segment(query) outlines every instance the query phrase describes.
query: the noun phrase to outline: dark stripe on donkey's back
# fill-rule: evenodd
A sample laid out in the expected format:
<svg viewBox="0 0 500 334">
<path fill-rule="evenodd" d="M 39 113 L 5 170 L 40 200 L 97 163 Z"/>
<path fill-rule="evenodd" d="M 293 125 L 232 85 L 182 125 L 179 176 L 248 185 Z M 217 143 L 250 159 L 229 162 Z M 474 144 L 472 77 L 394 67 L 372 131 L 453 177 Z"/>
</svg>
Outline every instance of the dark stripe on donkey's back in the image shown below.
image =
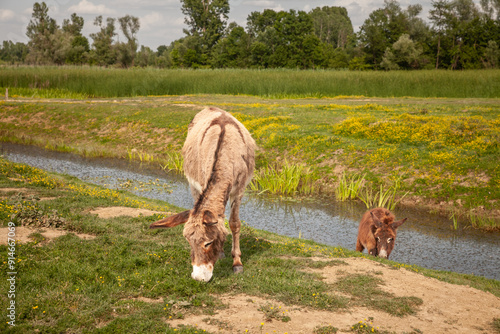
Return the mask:
<svg viewBox="0 0 500 334">
<path fill-rule="evenodd" d="M 214 160 L 211 174 L 206 186 L 203 190 L 196 203 L 194 207 L 194 213 L 196 214 L 199 210 L 204 201 L 205 201 L 208 189 L 216 183 L 216 177 L 217 171 L 216 166 L 219 158 L 219 154 L 222 147 L 223 142 L 225 135 L 225 124 L 218 124 L 221 128 L 221 132 L 218 140 L 216 149 L 214 153 Z M 227 201 L 226 198 L 224 205 Z"/>
</svg>

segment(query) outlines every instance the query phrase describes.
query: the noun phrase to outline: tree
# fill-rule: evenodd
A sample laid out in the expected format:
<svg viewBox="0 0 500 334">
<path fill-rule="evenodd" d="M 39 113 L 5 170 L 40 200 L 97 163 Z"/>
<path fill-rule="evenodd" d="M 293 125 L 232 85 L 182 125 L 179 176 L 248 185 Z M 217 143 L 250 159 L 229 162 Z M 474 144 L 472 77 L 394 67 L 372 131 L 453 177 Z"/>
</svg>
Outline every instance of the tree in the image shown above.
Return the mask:
<svg viewBox="0 0 500 334">
<path fill-rule="evenodd" d="M 429 12 L 429 18 L 433 23 L 433 28 L 436 33 L 438 40 L 437 45 L 436 64 L 435 68 L 438 70 L 439 66 L 441 47 L 441 42 L 445 31 L 447 19 L 449 15 L 449 11 L 450 7 L 449 2 L 446 0 L 431 1 L 433 8 Z"/>
<path fill-rule="evenodd" d="M 197 36 L 188 36 L 172 42 L 171 46 L 170 59 L 172 67 L 189 68 L 198 68 L 207 67 L 208 60 L 208 56 L 204 53 L 201 52 L 202 42 L 201 37 Z"/>
<path fill-rule="evenodd" d="M 338 48 L 334 49 L 330 46 L 333 50 L 328 50 L 327 57 L 327 62 L 326 67 L 330 68 L 339 69 L 344 69 L 349 67 L 349 60 L 350 58 L 346 50 Z"/>
<path fill-rule="evenodd" d="M 498 45 L 496 41 L 490 40 L 488 43 L 488 47 L 485 48 L 483 56 L 484 56 L 483 60 L 483 64 L 485 68 L 497 68 L 499 64 L 500 58 L 500 50 Z"/>
<path fill-rule="evenodd" d="M 400 68 L 407 69 L 418 69 L 420 66 L 422 50 L 415 42 L 411 40 L 410 36 L 408 34 L 404 34 L 400 36 L 397 42 L 394 43 L 391 51 L 391 48 L 387 48 L 381 63 L 381 67 L 387 70 L 400 69 Z"/>
<path fill-rule="evenodd" d="M 392 46 L 400 38 L 402 34 L 408 34 L 413 41 L 421 46 L 428 44 L 429 33 L 428 28 L 423 20 L 417 17 L 422 8 L 420 5 L 409 6 L 406 10 L 402 10 L 399 4 L 396 0 L 384 0 L 384 8 L 378 9 L 371 13 L 360 29 L 359 38 L 363 51 L 366 53 L 366 60 L 377 68 L 381 62 L 386 50 Z"/>
<path fill-rule="evenodd" d="M 251 12 L 247 18 L 247 29 L 248 33 L 252 38 L 256 38 L 260 34 L 264 33 L 268 27 L 272 27 L 277 18 L 278 14 L 277 12 L 271 9 L 265 9 L 262 13 L 255 11 L 256 12 Z"/>
<path fill-rule="evenodd" d="M 81 32 L 83 28 L 84 24 L 84 19 L 76 14 L 77 13 L 73 13 L 70 19 L 65 19 L 64 18 L 62 27 L 63 31 L 68 33 L 74 36 L 81 36 Z"/>
<path fill-rule="evenodd" d="M 220 68 L 243 68 L 248 67 L 249 63 L 250 49 L 250 38 L 242 27 L 233 22 L 229 26 L 227 36 L 223 38 L 214 46 L 212 54 L 212 66 Z"/>
<path fill-rule="evenodd" d="M 481 55 L 478 48 L 481 44 L 485 46 L 490 38 L 484 38 L 491 33 L 486 28 L 487 21 L 482 19 L 478 9 L 472 0 L 440 0 L 433 3 L 434 9 L 430 11 L 430 18 L 434 25 L 435 32 L 438 37 L 438 54 L 436 64 L 436 68 L 440 64 L 451 69 L 470 68 L 478 67 L 480 64 L 480 59 Z"/>
<path fill-rule="evenodd" d="M 323 8 L 318 7 L 312 10 L 309 14 L 313 21 L 315 35 L 323 42 L 331 45 L 335 48 L 344 48 L 347 43 L 349 36 L 353 34 L 353 27 L 347 11 L 344 7 L 332 7 L 324 6 Z"/>
<path fill-rule="evenodd" d="M 69 63 L 80 64 L 86 61 L 86 56 L 90 49 L 88 39 L 81 34 L 84 24 L 84 19 L 73 12 L 70 19 L 63 20 L 63 24 L 62 29 L 64 33 L 70 36 L 70 48 L 67 52 L 66 57 L 66 62 Z"/>
<path fill-rule="evenodd" d="M 2 46 L 0 49 L 0 60 L 8 62 L 12 64 L 19 63 L 23 63 L 29 50 L 27 45 L 23 43 L 19 42 L 14 43 L 10 41 L 3 41 Z"/>
<path fill-rule="evenodd" d="M 252 59 L 254 64 L 260 67 L 281 67 L 298 68 L 325 67 L 326 61 L 324 46 L 318 38 L 314 35 L 313 22 L 310 15 L 303 11 L 295 11 L 295 10 L 275 12 L 271 10 L 266 10 L 261 13 L 252 12 L 247 19 L 247 23 L 249 34 L 253 39 L 250 49 Z"/>
<path fill-rule="evenodd" d="M 168 51 L 168 47 L 165 45 L 161 45 L 157 47 L 157 55 L 160 56 L 164 56 L 162 55 Z"/>
<path fill-rule="evenodd" d="M 183 31 L 189 36 L 200 36 L 204 52 L 209 52 L 212 48 L 222 36 L 227 24 L 229 9 L 229 0 L 181 0 L 182 6 L 181 8 L 182 12 L 185 16 L 185 22 L 191 29 Z"/>
<path fill-rule="evenodd" d="M 317 38 L 312 41 L 311 37 L 313 35 L 313 25 L 311 17 L 305 11 L 299 11 L 291 10 L 288 12 L 282 11 L 278 13 L 277 19 L 274 24 L 279 43 L 276 54 L 274 54 L 270 57 L 275 59 L 275 64 L 279 67 L 283 66 L 293 68 L 298 67 L 305 68 L 307 62 L 305 53 L 321 42 Z"/>
<path fill-rule="evenodd" d="M 127 40 L 127 43 L 118 43 L 118 60 L 122 67 L 128 67 L 133 66 L 137 50 L 137 40 L 136 35 L 140 27 L 139 19 L 136 17 L 127 15 L 118 19 L 122 33 L 123 33 Z"/>
<path fill-rule="evenodd" d="M 32 18 L 27 27 L 27 32 L 26 34 L 29 39 L 28 45 L 29 49 L 29 53 L 28 57 L 30 62 L 37 64 L 48 63 L 52 63 L 52 56 L 54 52 L 53 39 L 50 38 L 56 31 L 58 27 L 55 20 L 49 17 L 48 12 L 49 9 L 45 3 L 45 2 L 40 3 L 36 2 L 33 6 Z"/>
<path fill-rule="evenodd" d="M 363 45 L 363 49 L 367 56 L 366 59 L 375 66 L 379 66 L 386 49 L 396 42 L 400 35 L 406 31 L 406 18 L 399 5 L 395 0 L 384 0 L 385 8 L 378 9 L 369 14 L 369 18 L 365 21 L 360 30 L 360 41 Z"/>
<path fill-rule="evenodd" d="M 97 16 L 94 21 L 94 25 L 100 27 L 100 32 L 90 34 L 90 36 L 93 40 L 93 60 L 100 65 L 108 66 L 115 63 L 116 59 L 116 52 L 113 46 L 113 37 L 116 35 L 115 30 L 115 18 L 107 18 L 106 25 L 103 24 L 103 20 L 102 16 Z"/>
<path fill-rule="evenodd" d="M 157 56 L 155 52 L 150 48 L 145 46 L 141 46 L 140 51 L 136 53 L 136 58 L 134 63 L 138 66 L 143 67 L 153 66 L 156 65 Z"/>
<path fill-rule="evenodd" d="M 500 21 L 500 1 L 498 0 L 481 0 L 480 3 L 483 10 L 485 14 L 489 19 L 493 20 Z"/>
</svg>

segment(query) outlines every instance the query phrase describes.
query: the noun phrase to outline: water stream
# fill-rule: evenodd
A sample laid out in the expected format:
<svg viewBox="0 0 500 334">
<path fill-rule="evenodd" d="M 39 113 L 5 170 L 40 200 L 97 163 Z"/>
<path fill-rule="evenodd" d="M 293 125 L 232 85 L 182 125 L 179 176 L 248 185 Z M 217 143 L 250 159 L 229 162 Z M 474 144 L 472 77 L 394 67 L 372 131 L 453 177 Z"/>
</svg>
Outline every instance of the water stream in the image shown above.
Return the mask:
<svg viewBox="0 0 500 334">
<path fill-rule="evenodd" d="M 440 216 L 413 209 L 406 208 L 394 211 L 397 219 L 408 217 L 408 221 L 398 229 L 398 234 L 395 248 L 391 255 L 391 260 L 408 264 L 414 264 L 428 268 L 472 274 L 500 280 L 500 233 L 485 233 L 473 230 L 451 230 L 451 222 Z M 23 163 L 46 170 L 74 176 L 84 181 L 114 189 L 129 186 L 127 190 L 144 197 L 164 200 L 181 208 L 192 208 L 193 202 L 185 178 L 175 174 L 167 174 L 161 170 L 120 159 L 88 159 L 73 154 L 49 151 L 34 147 L 0 142 L 0 153 L 10 161 Z M 359 221 L 366 209 L 362 203 L 340 203 L 326 199 L 299 202 L 269 198 L 265 196 L 248 195 L 244 197 L 240 213 L 241 219 L 250 226 L 288 236 L 312 240 L 324 244 L 354 249 Z M 133 184 L 150 184 L 154 182 L 163 186 L 143 187 L 134 190 Z"/>
</svg>

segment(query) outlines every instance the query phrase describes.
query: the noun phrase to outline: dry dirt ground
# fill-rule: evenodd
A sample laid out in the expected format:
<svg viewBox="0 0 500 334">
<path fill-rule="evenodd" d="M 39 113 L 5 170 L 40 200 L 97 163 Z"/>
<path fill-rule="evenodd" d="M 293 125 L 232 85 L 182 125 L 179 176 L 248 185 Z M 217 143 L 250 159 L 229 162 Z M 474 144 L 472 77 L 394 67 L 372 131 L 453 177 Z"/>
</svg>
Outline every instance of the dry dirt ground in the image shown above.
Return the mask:
<svg viewBox="0 0 500 334">
<path fill-rule="evenodd" d="M 416 314 L 403 317 L 392 316 L 386 313 L 362 307 L 352 308 L 345 311 L 320 311 L 300 306 L 283 304 L 270 297 L 266 298 L 244 295 L 224 295 L 219 297 L 228 307 L 218 311 L 214 316 L 185 314 L 185 319 L 163 319 L 172 326 L 177 327 L 184 325 L 195 326 L 214 333 L 290 333 L 313 333 L 316 327 L 332 326 L 339 329 L 338 333 L 349 332 L 352 326 L 360 321 L 371 324 L 375 328 L 392 333 L 495 333 L 492 323 L 495 318 L 500 318 L 500 298 L 488 293 L 466 286 L 450 284 L 409 271 L 403 268 L 397 269 L 363 258 L 348 258 L 343 260 L 346 264 L 320 269 L 307 269 L 321 275 L 326 283 L 335 283 L 338 278 L 347 274 L 373 274 L 385 281 L 382 289 L 398 297 L 411 296 L 421 298 L 423 302 Z M 90 212 L 106 219 L 120 215 L 147 215 L 155 213 L 145 210 L 116 207 L 96 209 Z M 270 305 L 277 308 L 291 319 L 287 323 L 278 320 L 266 321 L 260 307 Z M 16 239 L 26 242 L 35 230 L 23 227 L 16 227 Z M 54 229 L 43 229 L 41 233 L 49 240 L 68 232 Z M 3 227 L 0 231 L 0 243 L 4 245 L 7 238 L 7 229 Z M 144 298 L 146 302 L 156 303 L 162 301 Z M 94 237 L 89 235 L 77 235 L 83 239 Z M 312 258 L 316 261 L 325 260 L 321 258 Z"/>
<path fill-rule="evenodd" d="M 218 333 L 279 333 L 313 333 L 316 327 L 332 326 L 338 328 L 340 333 L 350 331 L 352 325 L 363 321 L 380 330 L 398 333 L 495 333 L 492 326 L 493 318 L 500 318 L 500 298 L 488 293 L 466 286 L 448 284 L 404 269 L 397 269 L 363 258 L 344 258 L 345 265 L 312 270 L 321 274 L 327 283 L 334 283 L 340 275 L 351 274 L 365 274 L 376 273 L 385 283 L 383 289 L 397 296 L 414 296 L 422 299 L 423 303 L 416 315 L 401 317 L 392 316 L 386 313 L 364 308 L 354 308 L 339 312 L 320 311 L 292 305 L 284 305 L 269 298 L 264 299 L 252 296 L 238 295 L 227 295 L 222 297 L 222 301 L 230 307 L 220 311 L 207 322 L 207 315 L 188 316 L 184 319 L 168 321 L 174 326 L 185 325 L 195 326 Z M 287 323 L 276 320 L 266 322 L 262 311 L 257 310 L 267 303 L 286 311 L 291 320 Z"/>
</svg>

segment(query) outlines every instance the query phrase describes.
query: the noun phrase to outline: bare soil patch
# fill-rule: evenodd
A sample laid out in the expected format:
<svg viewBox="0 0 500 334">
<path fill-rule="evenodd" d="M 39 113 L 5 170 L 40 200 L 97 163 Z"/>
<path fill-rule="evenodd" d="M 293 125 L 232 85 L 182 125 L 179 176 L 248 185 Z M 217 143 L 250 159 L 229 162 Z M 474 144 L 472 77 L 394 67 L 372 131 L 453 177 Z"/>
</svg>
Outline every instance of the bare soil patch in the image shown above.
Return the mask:
<svg viewBox="0 0 500 334">
<path fill-rule="evenodd" d="M 31 191 L 29 190 L 31 189 L 26 188 L 0 188 L 0 193 L 9 193 L 13 192 L 26 194 Z"/>
<path fill-rule="evenodd" d="M 29 236 L 33 233 L 40 233 L 45 239 L 44 243 L 49 242 L 54 239 L 63 235 L 70 233 L 72 233 L 84 240 L 88 240 L 96 238 L 95 236 L 90 234 L 78 233 L 71 232 L 64 230 L 52 228 L 34 228 L 22 226 L 15 227 L 15 235 L 14 239 L 19 243 L 25 243 L 33 241 Z M 0 245 L 7 245 L 8 241 L 8 235 L 9 231 L 8 227 L 0 228 Z"/>
<path fill-rule="evenodd" d="M 0 188 L 0 198 L 9 198 L 13 197 L 8 193 L 12 193 L 21 194 L 24 196 L 36 196 L 37 192 L 31 189 L 25 188 Z M 50 200 L 56 199 L 58 197 L 38 197 L 37 199 L 41 201 Z"/>
<path fill-rule="evenodd" d="M 344 311 L 321 311 L 293 305 L 285 305 L 271 298 L 263 298 L 245 295 L 225 295 L 220 298 L 228 307 L 211 316 L 203 315 L 185 315 L 185 319 L 165 320 L 173 326 L 191 325 L 217 333 L 312 333 L 316 327 L 332 326 L 338 328 L 340 333 L 350 332 L 351 326 L 361 321 L 367 322 L 372 318 L 372 326 L 394 333 L 494 333 L 492 323 L 494 318 L 500 318 L 500 298 L 488 293 L 466 286 L 449 284 L 402 268 L 398 269 L 363 258 L 341 259 L 347 264 L 319 269 L 307 269 L 312 272 L 319 273 L 327 283 L 332 284 L 347 274 L 375 275 L 385 281 L 382 289 L 391 293 L 398 297 L 414 296 L 422 299 L 423 303 L 414 316 L 396 317 L 384 312 L 362 307 L 351 308 Z M 290 317 L 290 321 L 284 322 L 274 319 L 269 322 L 265 321 L 264 313 L 258 309 L 269 303 Z M 323 260 L 318 257 L 313 260 Z"/>
<path fill-rule="evenodd" d="M 166 212 L 154 211 L 145 209 L 125 207 L 120 207 L 108 207 L 98 208 L 89 212 L 92 214 L 97 214 L 99 218 L 107 219 L 122 216 L 136 217 L 143 216 L 150 216 L 156 214 L 171 214 Z"/>
</svg>

